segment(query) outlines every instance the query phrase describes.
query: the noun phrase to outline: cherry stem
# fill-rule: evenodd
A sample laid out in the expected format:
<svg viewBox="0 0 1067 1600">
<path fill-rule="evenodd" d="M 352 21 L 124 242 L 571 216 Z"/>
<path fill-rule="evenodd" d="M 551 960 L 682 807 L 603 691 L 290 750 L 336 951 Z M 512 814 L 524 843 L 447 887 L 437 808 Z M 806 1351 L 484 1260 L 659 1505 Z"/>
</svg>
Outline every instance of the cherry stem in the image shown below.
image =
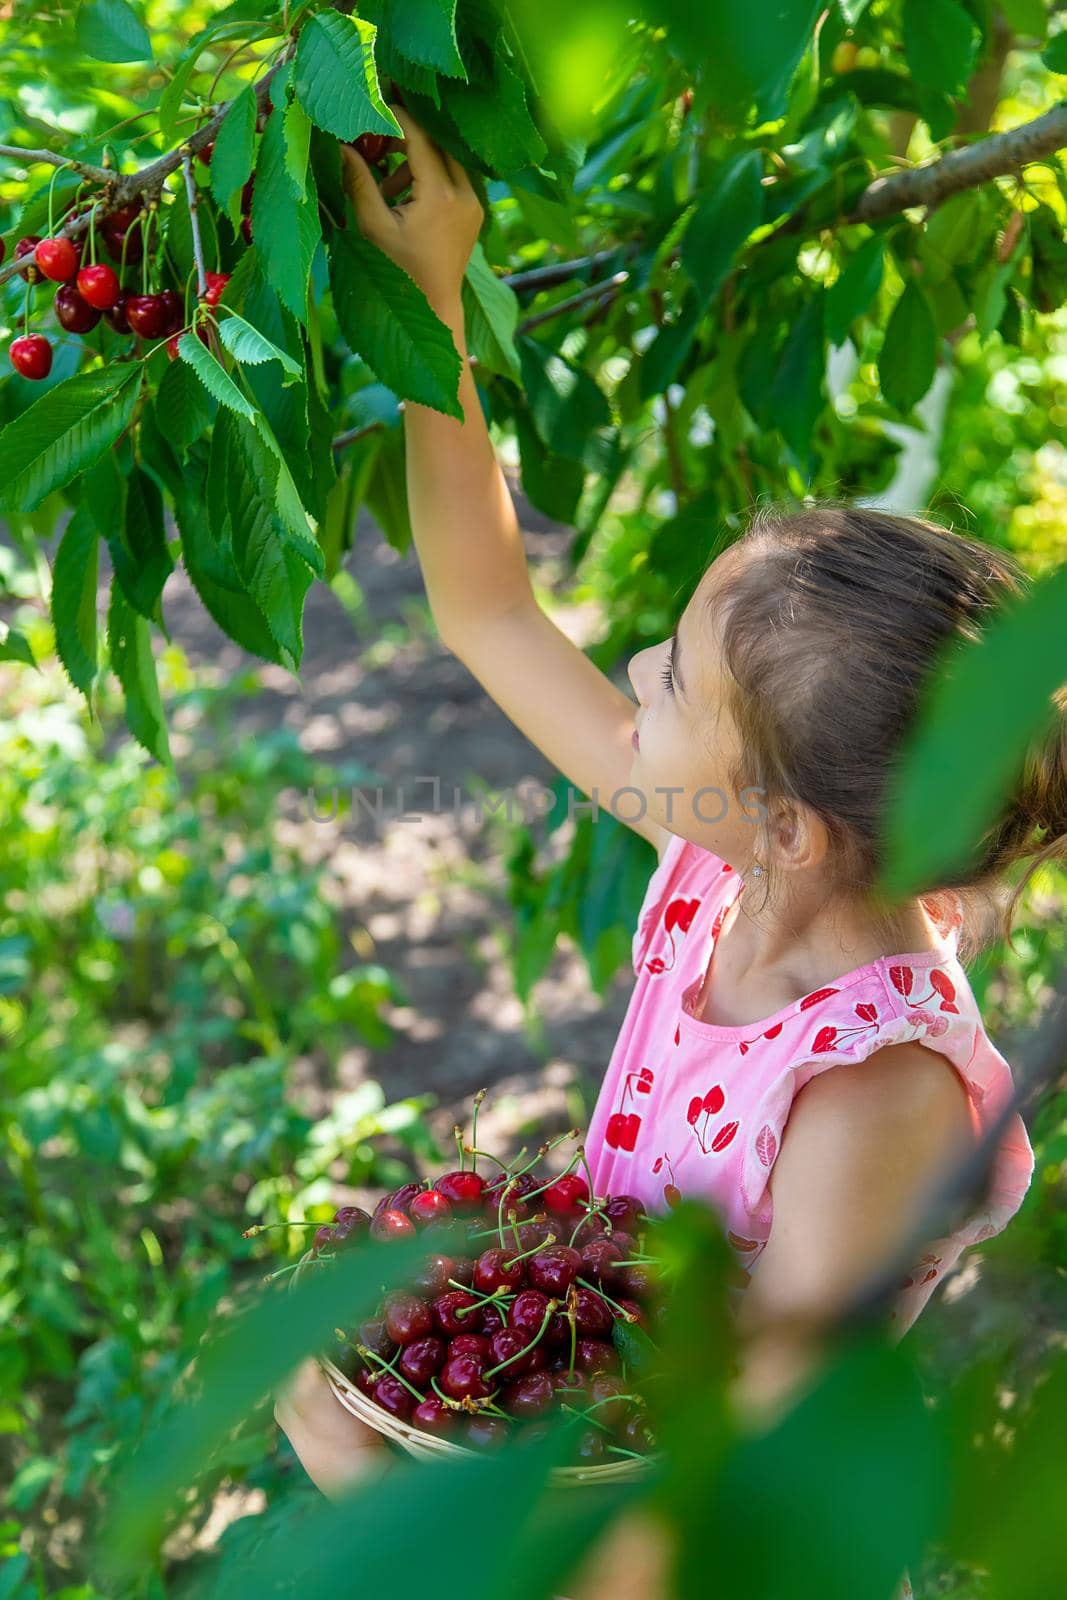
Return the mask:
<svg viewBox="0 0 1067 1600">
<path fill-rule="evenodd" d="M 610 1434 L 611 1429 L 598 1419 L 588 1415 L 585 1411 L 569 1405 L 565 1402 L 561 1402 L 561 1409 L 570 1413 L 573 1417 L 586 1421 L 596 1428 Z"/>
<path fill-rule="evenodd" d="M 23 337 L 28 336 L 29 330 L 29 314 L 33 288 L 33 283 L 28 272 L 24 299 L 23 318 Z"/>
<path fill-rule="evenodd" d="M 570 1326 L 570 1354 L 569 1371 L 572 1375 L 575 1370 L 577 1334 L 577 1317 L 573 1306 L 568 1302 L 567 1316 Z"/>
<path fill-rule="evenodd" d="M 246 1239 L 253 1238 L 266 1231 L 277 1229 L 302 1227 L 317 1228 L 325 1224 L 308 1221 L 284 1221 L 271 1224 L 261 1224 L 255 1225 L 243 1231 L 242 1237 Z"/>
<path fill-rule="evenodd" d="M 615 1313 L 617 1317 L 629 1323 L 637 1322 L 636 1316 L 624 1308 L 605 1293 L 603 1289 L 578 1276 L 576 1282 L 601 1298 Z"/>
<path fill-rule="evenodd" d="M 520 1261 L 551 1247 L 557 1242 L 555 1234 L 549 1234 L 544 1241 L 513 1257 L 504 1264 L 509 1267 Z"/>
<path fill-rule="evenodd" d="M 304 1256 L 282 1268 L 266 1276 L 263 1281 L 268 1283 L 291 1272 L 297 1271 L 305 1263 L 308 1257 Z"/>
<path fill-rule="evenodd" d="M 459 1154 L 460 1166 L 460 1172 L 465 1171 L 465 1161 L 464 1154 L 465 1148 L 463 1140 L 463 1131 L 460 1125 L 456 1124 L 453 1129 L 453 1136 L 457 1144 Z"/>
<path fill-rule="evenodd" d="M 397 1379 L 420 1403 L 425 1396 L 398 1372 L 392 1363 L 377 1355 L 367 1347 L 362 1345 L 354 1345 L 353 1347 L 364 1360 L 368 1358 Z M 346 1343 L 352 1342 L 346 1339 Z M 394 1357 L 394 1361 L 398 1358 Z"/>
<path fill-rule="evenodd" d="M 509 1172 L 509 1168 L 507 1164 L 490 1152 L 476 1148 L 473 1143 L 469 1144 L 465 1144 L 463 1148 L 465 1153 L 475 1157 L 482 1156 L 495 1162 L 505 1172 Z"/>
<path fill-rule="evenodd" d="M 472 1171 L 477 1172 L 477 1125 L 479 1109 L 488 1092 L 487 1088 L 481 1088 L 474 1097 L 472 1111 L 472 1130 L 471 1137 Z"/>
<path fill-rule="evenodd" d="M 509 1295 L 509 1290 L 501 1286 L 488 1295 L 479 1295 L 476 1305 L 457 1308 L 455 1315 L 460 1318 L 473 1312 L 483 1310 L 486 1305 L 502 1306 Z M 463 1286 L 450 1279 L 449 1282 L 462 1289 L 464 1293 L 477 1294 L 477 1292 Z"/>
<path fill-rule="evenodd" d="M 616 1445 L 608 1445 L 604 1448 L 609 1452 L 618 1454 L 621 1456 L 642 1461 L 647 1461 L 650 1457 L 639 1452 L 632 1451 Z"/>
<path fill-rule="evenodd" d="M 517 1360 L 525 1356 L 540 1342 L 546 1331 L 552 1316 L 559 1307 L 559 1302 L 550 1299 L 547 1304 L 542 1323 L 540 1329 L 531 1342 L 516 1354 L 483 1373 L 483 1379 L 490 1379 Z"/>
</svg>

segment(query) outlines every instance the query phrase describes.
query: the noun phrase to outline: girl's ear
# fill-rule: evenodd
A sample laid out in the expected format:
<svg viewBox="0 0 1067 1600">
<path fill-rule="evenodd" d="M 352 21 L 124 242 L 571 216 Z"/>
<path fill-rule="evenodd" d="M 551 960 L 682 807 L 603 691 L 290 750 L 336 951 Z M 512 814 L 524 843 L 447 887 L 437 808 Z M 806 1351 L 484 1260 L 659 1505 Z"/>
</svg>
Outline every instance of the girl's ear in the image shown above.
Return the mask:
<svg viewBox="0 0 1067 1600">
<path fill-rule="evenodd" d="M 807 806 L 784 802 L 773 809 L 767 825 L 775 860 L 784 871 L 818 866 L 825 860 L 830 846 L 830 833 L 820 817 Z"/>
</svg>

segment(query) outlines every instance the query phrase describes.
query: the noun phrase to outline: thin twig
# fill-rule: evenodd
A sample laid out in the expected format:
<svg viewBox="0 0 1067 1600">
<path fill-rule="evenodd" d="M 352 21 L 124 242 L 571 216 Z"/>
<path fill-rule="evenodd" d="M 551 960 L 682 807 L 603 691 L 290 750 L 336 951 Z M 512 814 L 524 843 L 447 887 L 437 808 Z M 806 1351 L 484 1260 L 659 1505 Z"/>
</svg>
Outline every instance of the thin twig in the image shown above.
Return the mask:
<svg viewBox="0 0 1067 1600">
<path fill-rule="evenodd" d="M 622 287 L 630 278 L 630 273 L 623 270 L 601 283 L 592 285 L 551 307 L 524 320 L 518 327 L 517 332 L 524 333 L 562 314 L 594 300 L 598 300 L 606 296 L 613 299 L 620 292 Z"/>
<path fill-rule="evenodd" d="M 188 201 L 194 258 L 197 272 L 198 288 L 198 299 L 202 300 L 207 291 L 207 277 L 198 214 L 198 194 L 192 171 L 192 158 L 188 148 L 181 154 L 181 159 Z"/>
<path fill-rule="evenodd" d="M 50 151 L 0 145 L 0 155 L 16 159 L 26 165 L 44 163 L 59 167 L 67 167 L 93 182 L 103 184 L 113 181 L 115 174 L 108 169 L 87 163 L 83 163 Z"/>
<path fill-rule="evenodd" d="M 596 252 L 588 256 L 568 261 L 552 263 L 522 271 L 502 275 L 501 280 L 515 290 L 531 289 L 538 290 L 554 286 L 570 279 L 589 269 L 595 270 L 619 256 L 635 253 L 638 245 L 632 244 Z"/>
<path fill-rule="evenodd" d="M 160 157 L 136 173 L 118 174 L 103 168 L 89 168 L 91 180 L 102 184 L 108 212 L 119 209 L 139 195 L 150 197 L 158 195 L 166 179 L 181 166 L 184 150 L 194 154 L 213 140 L 229 108 L 228 101 L 180 146 Z M 259 107 L 266 101 L 271 81 L 292 56 L 296 45 L 290 45 L 283 54 L 253 86 Z M 57 236 L 78 238 L 88 229 L 88 216 L 69 221 L 57 232 Z M 24 260 L 13 260 L 0 268 L 0 285 L 25 267 Z M 80 171 L 86 170 L 75 163 L 50 155 L 44 158 L 55 164 L 68 164 Z M 24 159 L 30 152 L 15 150 L 17 156 Z M 0 147 L 1 153 L 11 147 Z"/>
</svg>

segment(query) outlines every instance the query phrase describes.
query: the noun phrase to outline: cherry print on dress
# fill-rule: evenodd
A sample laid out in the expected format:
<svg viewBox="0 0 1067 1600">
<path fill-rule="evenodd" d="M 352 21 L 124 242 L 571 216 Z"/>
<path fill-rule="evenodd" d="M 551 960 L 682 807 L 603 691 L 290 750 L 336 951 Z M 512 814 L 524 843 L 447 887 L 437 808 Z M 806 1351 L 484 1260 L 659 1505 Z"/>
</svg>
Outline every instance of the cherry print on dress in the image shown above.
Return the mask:
<svg viewBox="0 0 1067 1600">
<path fill-rule="evenodd" d="M 665 1153 L 656 1159 L 651 1169 L 653 1175 L 658 1175 L 666 1164 L 669 1177 L 669 1181 L 665 1183 L 663 1191 L 665 1201 L 669 1207 L 674 1208 L 681 1202 L 681 1193 L 676 1183 L 672 1164 L 669 1156 Z"/>
<path fill-rule="evenodd" d="M 881 1029 L 876 1007 L 868 1003 L 855 1005 L 854 1011 L 861 1019 L 860 1025 L 847 1028 L 829 1024 L 818 1031 L 809 1048 L 812 1053 L 825 1053 L 836 1051 L 839 1044 L 845 1040 L 864 1034 L 876 1033 Z"/>
<path fill-rule="evenodd" d="M 701 901 L 699 897 L 688 899 L 681 898 L 670 901 L 664 914 L 663 925 L 670 947 L 670 959 L 666 960 L 659 955 L 650 958 L 646 963 L 647 970 L 656 976 L 673 969 L 677 962 L 678 950 L 674 937 L 676 929 L 683 935 L 688 932 Z"/>
<path fill-rule="evenodd" d="M 628 1154 L 633 1154 L 641 1124 L 641 1117 L 634 1112 L 626 1110 L 627 1102 L 633 1102 L 637 1094 L 650 1095 L 654 1084 L 654 1072 L 648 1066 L 627 1074 L 624 1080 L 620 1106 L 608 1119 L 605 1130 L 605 1142 L 609 1148 Z"/>
<path fill-rule="evenodd" d="M 915 974 L 910 967 L 894 966 L 889 969 L 890 980 L 901 995 L 914 1006 L 919 1007 L 940 998 L 940 1011 L 959 1014 L 959 1008 L 956 1004 L 956 987 L 944 972 L 935 968 L 928 974 L 929 992 L 921 995 L 912 995 Z"/>
<path fill-rule="evenodd" d="M 739 1041 L 739 1050 L 742 1055 L 747 1054 L 750 1047 L 758 1043 L 762 1039 L 773 1040 L 781 1033 L 783 1025 L 780 1021 L 761 1034 L 750 1040 Z"/>
<path fill-rule="evenodd" d="M 696 1138 L 703 1154 L 719 1153 L 731 1143 L 736 1135 L 739 1125 L 735 1119 L 722 1124 L 709 1138 L 709 1126 L 711 1119 L 721 1112 L 725 1104 L 726 1097 L 721 1085 L 714 1085 L 702 1096 L 696 1096 L 691 1099 L 687 1112 L 687 1120 Z"/>
<path fill-rule="evenodd" d="M 908 1012 L 906 1020 L 911 1023 L 923 1026 L 928 1037 L 939 1037 L 948 1031 L 949 1023 L 947 1017 L 934 1014 L 925 1008 L 922 1008 Z"/>
<path fill-rule="evenodd" d="M 912 1288 L 917 1282 L 921 1286 L 935 1279 L 938 1275 L 938 1269 L 942 1263 L 942 1257 L 934 1254 L 926 1254 L 919 1258 L 919 1263 L 899 1282 L 898 1289 L 902 1291 Z"/>
</svg>

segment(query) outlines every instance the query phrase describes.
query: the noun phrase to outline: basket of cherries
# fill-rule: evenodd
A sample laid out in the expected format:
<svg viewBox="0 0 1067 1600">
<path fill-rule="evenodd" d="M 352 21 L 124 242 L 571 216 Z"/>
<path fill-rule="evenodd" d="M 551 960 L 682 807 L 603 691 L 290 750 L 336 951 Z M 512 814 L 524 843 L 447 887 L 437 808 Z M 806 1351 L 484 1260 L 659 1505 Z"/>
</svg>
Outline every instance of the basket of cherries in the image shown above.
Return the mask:
<svg viewBox="0 0 1067 1600">
<path fill-rule="evenodd" d="M 662 1284 L 646 1246 L 649 1218 L 633 1196 L 594 1196 L 580 1145 L 566 1171 L 553 1177 L 536 1170 L 542 1158 L 576 1131 L 544 1145 L 534 1158 L 479 1171 L 477 1143 L 465 1145 L 457 1128 L 461 1165 L 432 1181 L 408 1183 L 382 1197 L 372 1213 L 352 1205 L 338 1208 L 331 1223 L 318 1227 L 311 1246 L 295 1266 L 294 1278 L 360 1239 L 388 1242 L 421 1233 L 427 1255 L 409 1282 L 384 1294 L 373 1315 L 351 1330 L 337 1329 L 334 1349 L 319 1358 L 335 1397 L 347 1410 L 415 1457 L 434 1458 L 492 1448 L 519 1434 L 530 1435 L 555 1416 L 567 1418 L 574 1442 L 570 1463 L 554 1470 L 558 1482 L 594 1482 L 638 1476 L 649 1467 L 656 1443 L 637 1380 L 646 1381 L 656 1362 L 652 1334 L 663 1316 Z"/>
</svg>

